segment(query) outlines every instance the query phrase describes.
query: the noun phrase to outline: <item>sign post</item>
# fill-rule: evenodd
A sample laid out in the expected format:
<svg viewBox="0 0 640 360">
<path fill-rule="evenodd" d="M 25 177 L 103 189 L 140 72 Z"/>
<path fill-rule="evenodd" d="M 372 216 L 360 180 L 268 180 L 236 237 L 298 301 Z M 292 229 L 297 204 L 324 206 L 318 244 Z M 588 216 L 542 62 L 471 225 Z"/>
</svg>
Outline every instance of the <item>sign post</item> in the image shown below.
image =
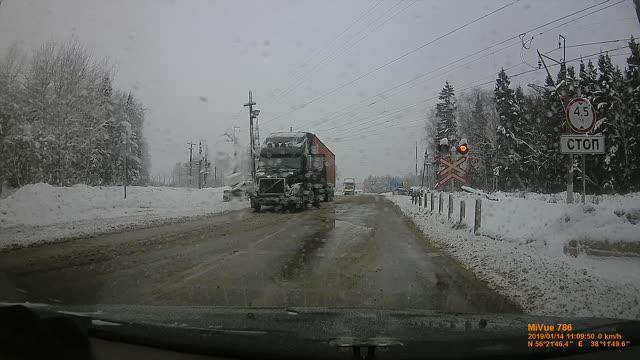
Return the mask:
<svg viewBox="0 0 640 360">
<path fill-rule="evenodd" d="M 561 153 L 568 154 L 581 154 L 582 166 L 582 203 L 585 203 L 586 193 L 586 154 L 600 154 L 604 153 L 604 136 L 586 136 L 594 127 L 596 122 L 596 116 L 594 108 L 586 98 L 575 98 L 571 100 L 566 108 L 566 117 L 569 126 L 574 133 L 581 134 L 577 136 L 569 135 L 561 136 L 560 143 L 560 147 Z"/>
</svg>

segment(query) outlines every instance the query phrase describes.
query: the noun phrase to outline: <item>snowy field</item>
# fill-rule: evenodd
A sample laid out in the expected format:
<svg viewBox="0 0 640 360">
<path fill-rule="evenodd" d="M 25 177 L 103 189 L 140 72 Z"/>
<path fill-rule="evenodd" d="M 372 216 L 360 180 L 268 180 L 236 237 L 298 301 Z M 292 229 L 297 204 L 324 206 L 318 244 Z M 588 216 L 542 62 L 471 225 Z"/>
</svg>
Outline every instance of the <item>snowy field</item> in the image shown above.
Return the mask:
<svg viewBox="0 0 640 360">
<path fill-rule="evenodd" d="M 159 187 L 142 187 L 132 186 L 127 188 L 127 199 L 123 199 L 123 187 L 90 187 L 82 184 L 64 188 L 41 183 L 22 187 L 10 196 L 0 200 L 0 248 L 17 245 L 27 245 L 34 242 L 53 241 L 66 238 L 120 230 L 136 226 L 155 224 L 187 217 L 211 214 L 248 207 L 248 201 L 222 202 L 223 188 L 208 188 L 202 189 Z"/>
<path fill-rule="evenodd" d="M 530 314 L 560 316 L 586 316 L 640 319 L 640 254 L 637 250 L 640 243 L 640 195 L 588 197 L 593 203 L 566 205 L 564 194 L 551 195 L 533 194 L 495 194 L 496 201 L 482 199 L 482 224 L 477 236 L 472 233 L 476 194 L 454 193 L 454 211 L 450 222 L 447 218 L 448 197 L 444 196 L 442 215 L 438 213 L 438 196 L 435 197 L 434 213 L 430 214 L 430 204 L 425 208 L 412 204 L 409 196 L 389 196 L 421 229 L 434 243 L 474 272 L 493 288 L 519 304 Z M 458 223 L 460 200 L 466 200 L 466 216 L 461 227 Z M 599 246 L 610 250 L 599 253 L 612 256 L 590 256 L 586 248 Z M 588 245 L 570 251 L 564 248 L 575 243 Z"/>
</svg>

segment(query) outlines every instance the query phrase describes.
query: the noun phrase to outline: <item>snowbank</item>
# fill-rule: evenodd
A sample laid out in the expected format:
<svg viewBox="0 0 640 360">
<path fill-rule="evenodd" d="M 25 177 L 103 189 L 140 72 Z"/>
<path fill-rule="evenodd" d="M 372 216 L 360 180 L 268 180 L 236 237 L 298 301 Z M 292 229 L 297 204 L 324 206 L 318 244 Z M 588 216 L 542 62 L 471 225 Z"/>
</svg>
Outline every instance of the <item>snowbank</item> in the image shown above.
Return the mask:
<svg viewBox="0 0 640 360">
<path fill-rule="evenodd" d="M 516 243 L 536 243 L 540 248 L 555 253 L 560 252 L 572 240 L 583 242 L 599 242 L 611 244 L 620 243 L 636 243 L 640 246 L 640 192 L 624 196 L 616 195 L 603 195 L 598 198 L 598 203 L 575 204 L 567 205 L 563 194 L 513 194 L 495 193 L 496 202 L 483 197 L 482 206 L 482 224 L 479 234 Z M 476 194 L 462 192 L 453 194 L 454 203 L 452 219 L 459 220 L 460 201 L 465 200 L 467 217 L 462 221 L 468 226 L 468 232 L 473 226 Z M 447 215 L 448 203 L 448 194 L 443 192 L 443 214 Z M 435 212 L 438 208 L 438 195 L 435 196 Z"/>
<path fill-rule="evenodd" d="M 426 208 L 413 205 L 409 196 L 394 196 L 390 197 L 422 230 L 434 243 L 474 272 L 492 287 L 519 304 L 529 313 L 537 315 L 562 316 L 586 316 L 640 319 L 640 257 L 591 257 L 583 253 L 573 256 L 566 254 L 565 245 L 574 240 L 638 244 L 640 240 L 640 224 L 635 217 L 640 206 L 640 194 L 601 197 L 598 204 L 578 204 L 568 205 L 556 201 L 552 195 L 527 195 L 499 194 L 500 201 L 482 200 L 482 225 L 477 236 L 472 233 L 476 194 L 455 193 L 452 221 L 447 221 L 448 195 L 443 195 L 443 212 L 438 216 L 438 196 L 435 197 L 434 214 L 430 213 L 430 205 Z M 466 201 L 466 215 L 463 226 L 458 225 L 460 200 Z"/>
<path fill-rule="evenodd" d="M 117 229 L 121 226 L 129 226 L 167 219 L 210 214 L 247 207 L 249 202 L 222 202 L 222 195 L 225 188 L 207 188 L 203 189 L 156 187 L 141 187 L 135 186 L 127 187 L 127 199 L 123 199 L 123 187 L 92 187 L 84 185 L 77 185 L 65 188 L 40 183 L 22 187 L 10 196 L 0 201 L 0 248 L 9 245 L 30 243 L 34 241 L 53 240 L 61 238 Z"/>
</svg>

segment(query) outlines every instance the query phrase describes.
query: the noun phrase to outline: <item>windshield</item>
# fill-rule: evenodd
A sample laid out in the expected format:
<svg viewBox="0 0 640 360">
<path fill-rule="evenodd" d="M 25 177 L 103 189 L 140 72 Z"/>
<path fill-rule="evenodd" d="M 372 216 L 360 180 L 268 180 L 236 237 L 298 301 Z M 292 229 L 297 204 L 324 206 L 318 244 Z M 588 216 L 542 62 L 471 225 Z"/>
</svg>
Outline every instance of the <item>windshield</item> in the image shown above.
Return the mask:
<svg viewBox="0 0 640 360">
<path fill-rule="evenodd" d="M 431 0 L 268 0 L 68 0 L 46 1 L 0 0 L 0 302 L 20 303 L 165 306 L 174 320 L 173 307 L 292 309 L 296 307 L 322 309 L 354 308 L 372 310 L 432 311 L 459 317 L 470 314 L 640 319 L 640 26 L 637 0 Z M 333 328 L 337 336 L 354 336 L 349 328 Z M 380 330 L 372 338 L 394 335 Z"/>
<path fill-rule="evenodd" d="M 258 169 L 300 169 L 302 165 L 302 157 L 272 157 L 270 158 L 261 158 L 258 165 Z"/>
</svg>

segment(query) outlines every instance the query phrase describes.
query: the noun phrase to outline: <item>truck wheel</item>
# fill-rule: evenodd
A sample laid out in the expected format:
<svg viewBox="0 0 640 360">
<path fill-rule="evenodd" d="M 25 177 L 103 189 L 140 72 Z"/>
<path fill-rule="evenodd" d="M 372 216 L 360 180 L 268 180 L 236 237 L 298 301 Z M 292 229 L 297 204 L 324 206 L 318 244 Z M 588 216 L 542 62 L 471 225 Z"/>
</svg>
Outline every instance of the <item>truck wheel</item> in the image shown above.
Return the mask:
<svg viewBox="0 0 640 360">
<path fill-rule="evenodd" d="M 314 195 L 312 191 L 311 192 L 310 190 L 308 195 L 303 195 L 302 205 L 302 209 L 305 210 L 309 207 L 310 204 L 312 204 L 314 197 Z"/>
<path fill-rule="evenodd" d="M 255 213 L 256 212 L 260 212 L 261 208 L 261 205 L 259 203 L 255 203 L 253 207 Z"/>
<path fill-rule="evenodd" d="M 311 195 L 313 200 L 312 201 L 312 205 L 317 208 L 321 207 L 320 206 L 320 204 L 321 200 L 320 197 L 315 195 L 316 194 L 312 192 Z"/>
<path fill-rule="evenodd" d="M 301 196 L 301 200 L 300 202 L 296 204 L 296 207 L 299 212 L 303 212 L 306 208 L 308 203 L 307 198 L 307 196 L 303 195 Z"/>
</svg>

